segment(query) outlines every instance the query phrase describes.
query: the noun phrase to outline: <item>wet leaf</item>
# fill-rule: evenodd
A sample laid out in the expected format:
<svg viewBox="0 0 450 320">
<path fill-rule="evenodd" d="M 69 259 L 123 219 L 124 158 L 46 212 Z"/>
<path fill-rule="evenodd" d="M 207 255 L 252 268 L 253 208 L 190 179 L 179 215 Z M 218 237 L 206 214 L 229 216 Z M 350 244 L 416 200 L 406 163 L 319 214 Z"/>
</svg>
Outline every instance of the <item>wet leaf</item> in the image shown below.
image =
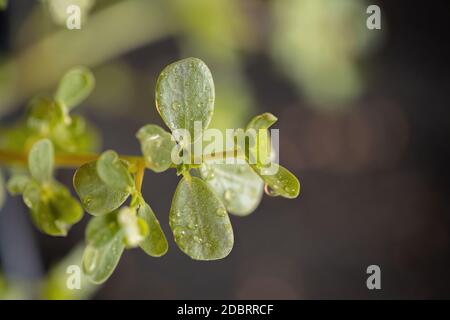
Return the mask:
<svg viewBox="0 0 450 320">
<path fill-rule="evenodd" d="M 204 163 L 200 169 L 201 177 L 209 184 L 211 188 L 222 200 L 226 207 L 228 212 L 236 215 L 243 216 L 247 215 L 254 211 L 260 202 L 262 197 L 264 185 L 262 180 L 246 163 L 242 164 L 224 164 Z"/>
<path fill-rule="evenodd" d="M 82 204 L 86 211 L 93 215 L 101 215 L 106 214 L 116 209 L 122 205 L 129 196 L 129 190 L 121 190 L 109 187 L 103 180 L 101 180 L 97 173 L 96 161 L 92 161 L 78 168 L 74 176 L 74 187 L 81 200 Z"/>
<path fill-rule="evenodd" d="M 277 196 L 281 196 L 287 198 L 295 198 L 299 195 L 300 191 L 300 184 L 298 179 L 292 173 L 282 166 L 275 163 L 273 163 L 268 167 L 260 167 L 256 165 L 251 165 L 252 169 L 263 179 L 270 189 L 270 195 Z"/>
<path fill-rule="evenodd" d="M 214 108 L 214 100 L 215 96 L 213 79 L 210 71 L 204 62 L 196 58 L 187 58 L 171 64 L 162 71 L 157 81 L 156 88 L 156 103 L 157 109 L 164 121 L 171 131 L 178 129 L 185 129 L 189 131 L 191 138 L 194 137 L 194 122 L 197 121 L 201 122 L 200 129 L 206 129 L 211 121 Z"/>
<path fill-rule="evenodd" d="M 265 165 L 270 163 L 270 156 L 271 150 L 270 137 L 268 133 L 268 129 L 278 120 L 273 114 L 269 113 L 264 113 L 253 118 L 247 125 L 246 130 L 255 130 L 256 144 L 250 148 L 248 157 L 253 161 L 249 163 L 257 164 L 256 163 Z"/>
<path fill-rule="evenodd" d="M 112 188 L 125 191 L 134 187 L 134 180 L 131 174 L 128 169 L 127 165 L 121 160 L 120 160 L 118 155 L 115 151 L 110 150 L 103 152 L 98 160 L 96 166 L 98 175 L 102 181 Z"/>
<path fill-rule="evenodd" d="M 82 265 L 83 267 L 83 271 L 93 283 L 101 283 L 107 280 L 116 267 L 124 250 L 125 246 L 123 239 L 123 231 L 120 227 L 117 221 L 117 210 L 104 216 L 92 218 L 88 225 L 86 232 L 86 238 L 87 246 L 84 252 Z"/>
<path fill-rule="evenodd" d="M 147 125 L 138 130 L 136 137 L 140 140 L 141 148 L 146 163 L 146 167 L 156 172 L 162 172 L 168 169 L 172 165 L 171 155 L 172 151 L 176 146 L 176 142 L 172 139 L 172 135 L 157 125 Z"/>
<path fill-rule="evenodd" d="M 204 181 L 196 177 L 188 177 L 181 180 L 176 190 L 172 203 L 170 214 L 170 225 L 174 235 L 175 241 L 180 249 L 192 258 L 198 260 L 214 260 L 226 257 L 230 252 L 233 246 L 234 240 L 232 227 L 225 207 L 219 198 L 209 187 Z"/>
<path fill-rule="evenodd" d="M 139 207 L 138 214 L 146 223 L 148 226 L 148 234 L 146 238 L 140 243 L 140 247 L 149 255 L 154 257 L 158 257 L 162 256 L 167 252 L 168 248 L 168 243 L 159 222 L 156 217 L 153 211 L 148 204 L 145 203 Z"/>
</svg>

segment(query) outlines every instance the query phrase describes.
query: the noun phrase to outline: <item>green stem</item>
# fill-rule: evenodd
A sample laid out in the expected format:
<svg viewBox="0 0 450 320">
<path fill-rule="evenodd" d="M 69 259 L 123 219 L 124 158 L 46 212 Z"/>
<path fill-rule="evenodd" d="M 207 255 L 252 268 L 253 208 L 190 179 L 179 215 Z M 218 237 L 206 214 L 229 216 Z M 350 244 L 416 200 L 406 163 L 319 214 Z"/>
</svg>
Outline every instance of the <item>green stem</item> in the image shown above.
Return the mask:
<svg viewBox="0 0 450 320">
<path fill-rule="evenodd" d="M 92 161 L 97 160 L 100 156 L 100 154 L 92 153 L 88 153 L 84 154 L 55 154 L 55 165 L 58 167 L 73 168 L 77 168 L 86 163 Z M 7 165 L 19 165 L 26 166 L 28 162 L 28 155 L 25 153 L 15 151 L 0 149 L 0 164 Z M 119 155 L 120 158 L 124 160 L 141 165 L 141 163 L 144 163 L 144 159 L 138 156 L 124 155 Z"/>
</svg>

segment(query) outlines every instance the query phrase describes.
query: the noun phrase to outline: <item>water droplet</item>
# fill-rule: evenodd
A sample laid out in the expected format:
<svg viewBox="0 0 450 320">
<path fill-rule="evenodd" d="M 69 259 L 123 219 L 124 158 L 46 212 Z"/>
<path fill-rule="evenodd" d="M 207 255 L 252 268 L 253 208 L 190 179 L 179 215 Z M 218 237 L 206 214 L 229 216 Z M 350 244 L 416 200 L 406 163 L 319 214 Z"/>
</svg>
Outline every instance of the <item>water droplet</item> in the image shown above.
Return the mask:
<svg viewBox="0 0 450 320">
<path fill-rule="evenodd" d="M 233 190 L 229 189 L 227 189 L 224 194 L 224 197 L 225 201 L 229 202 L 233 199 L 235 195 Z"/>
<path fill-rule="evenodd" d="M 214 169 L 210 168 L 212 167 L 208 167 L 204 169 L 204 177 L 206 180 L 210 180 L 214 179 L 215 175 Z"/>
<path fill-rule="evenodd" d="M 198 228 L 198 224 L 197 224 L 192 221 L 190 223 L 189 221 L 188 228 L 194 230 Z"/>
<path fill-rule="evenodd" d="M 177 101 L 174 101 L 171 106 L 172 110 L 176 111 L 181 108 L 181 103 Z"/>
<path fill-rule="evenodd" d="M 195 242 L 200 243 L 204 242 L 203 241 L 203 239 L 195 235 L 193 238 Z"/>
<path fill-rule="evenodd" d="M 216 210 L 216 214 L 220 217 L 224 217 L 226 214 L 227 213 L 225 209 L 221 207 Z"/>
<path fill-rule="evenodd" d="M 184 228 L 180 227 L 176 227 L 174 230 L 174 236 L 176 240 L 178 240 L 186 235 L 186 230 Z"/>
<path fill-rule="evenodd" d="M 93 272 L 97 266 L 97 262 L 99 254 L 98 250 L 91 246 L 87 246 L 83 257 L 83 262 L 85 270 L 88 273 Z"/>
<path fill-rule="evenodd" d="M 275 192 L 275 188 L 273 189 L 267 184 L 266 183 L 264 189 L 265 193 L 269 196 L 273 196 L 272 197 L 278 196 L 278 193 Z"/>
<path fill-rule="evenodd" d="M 92 201 L 92 198 L 90 196 L 86 197 L 83 201 L 83 206 L 88 207 Z"/>
</svg>

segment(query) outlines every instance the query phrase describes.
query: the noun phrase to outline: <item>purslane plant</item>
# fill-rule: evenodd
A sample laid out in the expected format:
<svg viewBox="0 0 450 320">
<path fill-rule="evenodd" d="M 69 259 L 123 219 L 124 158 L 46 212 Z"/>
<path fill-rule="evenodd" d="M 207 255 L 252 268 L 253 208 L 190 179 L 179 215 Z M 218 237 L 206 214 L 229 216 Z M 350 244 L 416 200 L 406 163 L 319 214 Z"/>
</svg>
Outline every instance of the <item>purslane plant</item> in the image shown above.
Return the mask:
<svg viewBox="0 0 450 320">
<path fill-rule="evenodd" d="M 195 122 L 200 123 L 202 131 L 207 129 L 214 112 L 214 83 L 209 69 L 200 59 L 188 58 L 169 65 L 161 73 L 157 81 L 155 102 L 158 111 L 171 133 L 156 125 L 150 124 L 141 128 L 136 135 L 140 142 L 143 156 L 127 156 L 108 150 L 99 155 L 91 152 L 94 146 L 95 132 L 80 116 L 70 116 L 70 111 L 87 97 L 94 87 L 94 78 L 86 68 L 74 68 L 64 76 L 52 98 L 42 97 L 33 100 L 24 119 L 17 125 L 6 131 L 0 144 L 4 149 L 0 150 L 0 162 L 10 166 L 11 177 L 6 185 L 12 195 L 22 195 L 25 204 L 30 210 L 33 222 L 44 233 L 55 236 L 65 236 L 72 225 L 78 222 L 85 211 L 93 216 L 86 229 L 86 245 L 82 263 L 83 271 L 93 283 L 101 283 L 111 275 L 125 249 L 139 247 L 152 257 L 160 257 L 168 251 L 168 242 L 155 214 L 143 197 L 141 190 L 145 169 L 160 172 L 173 168 L 181 178 L 175 191 L 169 215 L 169 223 L 177 246 L 186 254 L 195 260 L 214 260 L 226 257 L 233 247 L 234 237 L 228 213 L 244 216 L 255 210 L 261 199 L 264 188 L 269 195 L 296 199 L 300 190 L 298 179 L 286 169 L 271 161 L 273 153 L 267 130 L 278 119 L 268 112 L 255 117 L 248 124 L 246 130 L 252 129 L 258 131 L 254 144 L 239 145 L 232 150 L 202 154 L 192 162 L 175 163 L 173 155 L 190 159 L 193 143 L 176 133 L 180 129 L 195 137 Z M 53 178 L 54 167 L 77 167 L 73 180 L 73 185 L 81 203 L 73 197 L 68 189 Z M 233 157 L 241 162 L 223 163 L 215 161 L 218 156 Z M 274 174 L 268 171 L 269 167 L 276 168 Z M 26 162 L 28 171 L 21 168 Z"/>
</svg>

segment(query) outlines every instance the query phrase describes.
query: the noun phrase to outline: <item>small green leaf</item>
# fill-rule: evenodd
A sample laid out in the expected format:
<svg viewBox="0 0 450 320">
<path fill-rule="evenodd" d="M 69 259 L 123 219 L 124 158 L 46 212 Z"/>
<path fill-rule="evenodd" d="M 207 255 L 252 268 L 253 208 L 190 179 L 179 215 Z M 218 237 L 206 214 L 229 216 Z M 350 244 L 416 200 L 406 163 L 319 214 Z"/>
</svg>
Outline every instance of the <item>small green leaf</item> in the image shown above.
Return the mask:
<svg viewBox="0 0 450 320">
<path fill-rule="evenodd" d="M 233 246 L 234 240 L 232 227 L 225 207 L 219 198 L 209 187 L 204 181 L 196 177 L 185 177 L 180 182 L 174 195 L 170 212 L 170 225 L 174 235 L 175 241 L 180 249 L 192 258 L 198 260 L 214 260 L 226 257 L 230 252 Z"/>
<path fill-rule="evenodd" d="M 272 163 L 270 167 L 260 167 L 256 165 L 251 165 L 251 168 L 263 179 L 266 184 L 270 189 L 270 195 L 275 196 L 281 196 L 287 198 L 295 198 L 299 195 L 300 191 L 300 184 L 298 179 L 292 173 L 282 166 L 275 163 Z"/>
<path fill-rule="evenodd" d="M 267 129 L 271 127 L 278 120 L 277 117 L 270 113 L 264 113 L 262 114 L 254 117 L 247 125 L 247 129 L 251 128 L 256 130 L 263 129 Z"/>
<path fill-rule="evenodd" d="M 4 184 L 4 180 L 2 172 L 0 170 L 0 210 L 3 205 L 5 201 L 6 197 L 5 187 Z"/>
<path fill-rule="evenodd" d="M 95 217 L 91 219 L 86 230 L 86 238 L 87 246 L 84 253 L 82 265 L 84 273 L 88 276 L 91 281 L 95 283 L 102 283 L 110 276 L 116 267 L 124 250 L 125 247 L 123 239 L 123 233 L 117 221 L 117 217 L 118 211 L 114 211 L 106 215 L 99 217 Z"/>
<path fill-rule="evenodd" d="M 254 117 L 247 125 L 246 130 L 255 130 L 256 137 L 256 143 L 254 146 L 250 146 L 249 154 L 248 156 L 252 161 L 252 163 L 257 163 L 267 165 L 270 161 L 270 156 L 271 150 L 270 137 L 267 130 L 271 126 L 278 120 L 273 114 L 269 113 L 265 113 Z"/>
<path fill-rule="evenodd" d="M 79 202 L 71 195 L 69 191 L 65 186 L 57 184 L 53 184 L 53 189 L 49 204 L 54 213 L 57 218 L 57 220 L 65 224 L 71 225 L 76 223 L 80 221 L 83 216 L 83 210 Z"/>
<path fill-rule="evenodd" d="M 9 180 L 7 184 L 7 188 L 10 194 L 13 195 L 23 194 L 25 189 L 27 185 L 30 181 L 31 180 L 29 176 L 24 174 L 16 174 L 18 175 L 13 175 Z"/>
<path fill-rule="evenodd" d="M 92 161 L 78 168 L 74 176 L 74 187 L 82 202 L 82 204 L 86 211 L 93 215 L 104 215 L 118 208 L 123 204 L 130 194 L 128 190 L 121 190 L 109 187 L 103 180 L 101 180 L 97 173 L 96 161 Z"/>
<path fill-rule="evenodd" d="M 95 79 L 91 71 L 86 68 L 82 67 L 77 67 L 70 70 L 65 74 L 60 82 L 57 90 L 55 96 L 55 100 L 62 102 L 70 109 L 79 104 L 91 93 L 95 85 Z"/>
<path fill-rule="evenodd" d="M 79 274 L 80 278 L 76 277 L 70 278 L 70 275 L 74 275 L 78 276 L 78 270 L 74 269 L 80 267 L 84 250 L 84 245 L 78 244 L 66 255 L 62 259 L 51 265 L 46 277 L 41 282 L 39 299 L 50 300 L 85 300 L 90 298 L 100 287 L 90 282 L 87 276 L 82 273 Z M 69 279 L 73 279 L 75 283 L 79 281 L 79 288 L 75 289 L 71 286 L 67 286 Z"/>
<path fill-rule="evenodd" d="M 123 190 L 125 191 L 134 187 L 134 182 L 133 178 L 126 165 L 122 160 L 120 160 L 118 155 L 115 151 L 109 150 L 101 155 L 96 164 L 97 168 L 97 172 L 100 179 L 104 182 L 110 187 L 119 190 Z"/>
<path fill-rule="evenodd" d="M 39 186 L 37 182 L 32 181 L 27 184 L 23 194 L 23 198 L 26 205 L 30 208 L 32 220 L 38 229 L 47 234 L 54 236 L 65 236 L 72 225 L 79 221 L 83 215 L 83 211 L 78 202 L 72 197 L 67 189 L 62 185 L 53 183 L 44 187 Z"/>
<path fill-rule="evenodd" d="M 172 151 L 176 146 L 176 144 L 172 137 L 172 135 L 157 125 L 146 125 L 139 130 L 136 135 L 140 141 L 142 153 L 143 153 L 146 165 L 150 169 L 156 172 L 162 172 L 168 169 L 172 165 L 171 155 Z"/>
<path fill-rule="evenodd" d="M 162 256 L 167 252 L 168 248 L 168 243 L 159 222 L 156 217 L 154 213 L 148 204 L 145 203 L 139 207 L 138 214 L 148 225 L 149 233 L 145 239 L 140 243 L 140 247 L 149 255 L 154 257 L 158 257 Z"/>
<path fill-rule="evenodd" d="M 41 188 L 37 182 L 33 180 L 31 180 L 26 186 L 24 189 L 22 197 L 25 204 L 29 209 L 37 209 L 40 203 L 41 199 Z"/>
<path fill-rule="evenodd" d="M 194 136 L 194 122 L 197 121 L 201 122 L 200 129 L 206 129 L 210 123 L 214 109 L 214 100 L 215 96 L 213 79 L 210 71 L 204 62 L 196 58 L 187 58 L 171 64 L 164 69 L 158 78 L 156 86 L 156 105 L 157 109 L 164 121 L 171 131 L 178 129 L 187 129 L 193 138 Z"/>
<path fill-rule="evenodd" d="M 32 147 L 29 153 L 28 158 L 28 166 L 32 177 L 38 181 L 42 183 L 51 181 L 53 173 L 54 161 L 54 150 L 53 145 L 51 141 L 47 139 L 42 139 L 35 143 Z"/>
<path fill-rule="evenodd" d="M 0 0 L 0 10 L 4 10 L 6 9 L 8 4 L 8 0 Z"/>
<path fill-rule="evenodd" d="M 204 163 L 200 168 L 201 177 L 210 185 L 213 190 L 222 200 L 226 207 L 228 212 L 241 216 L 247 215 L 254 211 L 260 202 L 262 197 L 264 185 L 262 180 L 246 163 L 242 164 L 224 164 Z"/>
</svg>

